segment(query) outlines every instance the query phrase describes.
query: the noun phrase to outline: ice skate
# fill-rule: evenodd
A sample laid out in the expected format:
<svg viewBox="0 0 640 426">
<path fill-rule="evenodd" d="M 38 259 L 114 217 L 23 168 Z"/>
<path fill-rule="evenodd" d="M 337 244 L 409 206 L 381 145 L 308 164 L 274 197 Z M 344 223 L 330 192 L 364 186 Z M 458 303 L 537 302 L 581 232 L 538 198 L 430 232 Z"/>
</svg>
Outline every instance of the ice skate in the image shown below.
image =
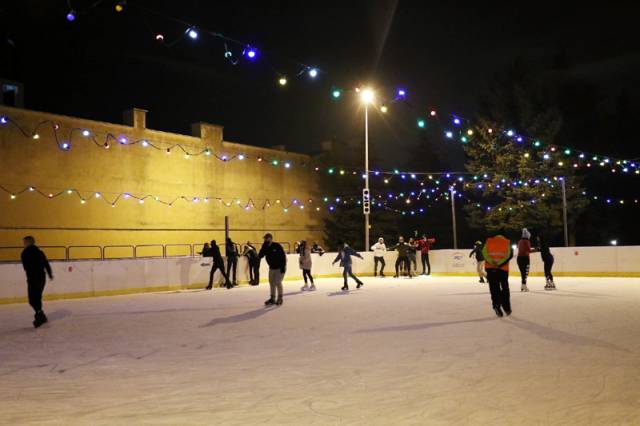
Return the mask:
<svg viewBox="0 0 640 426">
<path fill-rule="evenodd" d="M 348 285 L 346 284 L 340 289 L 343 291 L 348 291 L 349 289 Z"/>
<path fill-rule="evenodd" d="M 309 289 L 309 291 L 316 291 L 316 287 L 315 284 L 312 283 Z"/>
<path fill-rule="evenodd" d="M 274 303 L 279 306 L 283 304 L 283 300 L 282 298 L 278 298 L 276 302 Z"/>
<path fill-rule="evenodd" d="M 527 286 L 527 284 L 521 284 L 521 292 L 528 292 L 529 290 Z"/>
<path fill-rule="evenodd" d="M 37 328 L 49 321 L 43 311 L 38 311 L 35 315 L 35 320 L 34 318 L 33 324 L 34 328 Z"/>
<path fill-rule="evenodd" d="M 547 290 L 552 290 L 551 283 L 551 281 L 547 279 L 546 282 L 544 289 Z"/>
<path fill-rule="evenodd" d="M 499 317 L 503 317 L 503 313 L 500 307 L 494 307 L 494 310 L 497 316 Z"/>
<path fill-rule="evenodd" d="M 382 278 L 386 276 L 385 274 L 381 272 L 379 276 Z"/>
<path fill-rule="evenodd" d="M 356 289 L 357 288 L 358 289 L 363 286 L 363 283 L 362 282 L 358 282 L 357 285 Z"/>
<path fill-rule="evenodd" d="M 225 285 L 227 289 L 229 289 L 233 288 L 233 284 L 229 282 L 227 283 L 225 284 L 227 285 Z"/>
<path fill-rule="evenodd" d="M 505 308 L 505 311 L 504 311 L 506 315 L 506 316 L 510 316 L 512 312 L 511 310 L 506 310 Z"/>
<path fill-rule="evenodd" d="M 270 306 L 275 304 L 276 303 L 274 299 L 272 298 L 271 298 L 264 302 L 265 306 Z"/>
<path fill-rule="evenodd" d="M 482 284 L 486 282 L 485 281 L 483 277 L 480 277 L 479 282 L 480 283 Z"/>
<path fill-rule="evenodd" d="M 306 282 L 305 284 L 302 288 L 301 286 L 301 291 L 308 291 L 309 289 L 309 287 Z"/>
<path fill-rule="evenodd" d="M 554 280 L 550 280 L 549 282 L 550 290 L 556 290 L 556 286 L 554 282 L 552 281 Z"/>
<path fill-rule="evenodd" d="M 207 285 L 209 286 L 205 287 L 205 290 L 212 290 L 212 286 L 211 285 Z"/>
</svg>

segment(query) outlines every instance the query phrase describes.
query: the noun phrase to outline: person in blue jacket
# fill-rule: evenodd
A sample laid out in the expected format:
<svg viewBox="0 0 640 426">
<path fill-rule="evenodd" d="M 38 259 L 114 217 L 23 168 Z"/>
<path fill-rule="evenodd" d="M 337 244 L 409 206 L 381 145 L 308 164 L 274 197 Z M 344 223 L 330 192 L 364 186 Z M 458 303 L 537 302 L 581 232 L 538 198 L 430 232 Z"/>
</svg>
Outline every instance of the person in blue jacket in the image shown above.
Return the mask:
<svg viewBox="0 0 640 426">
<path fill-rule="evenodd" d="M 352 273 L 352 256 L 355 256 L 361 259 L 363 259 L 361 255 L 353 249 L 346 243 L 339 242 L 340 249 L 335 259 L 332 263 L 333 266 L 338 260 L 343 268 L 344 287 L 343 285 L 342 290 L 345 291 L 349 291 L 348 282 L 348 276 L 352 277 L 357 283 L 357 288 L 359 288 L 364 284 Z"/>
</svg>

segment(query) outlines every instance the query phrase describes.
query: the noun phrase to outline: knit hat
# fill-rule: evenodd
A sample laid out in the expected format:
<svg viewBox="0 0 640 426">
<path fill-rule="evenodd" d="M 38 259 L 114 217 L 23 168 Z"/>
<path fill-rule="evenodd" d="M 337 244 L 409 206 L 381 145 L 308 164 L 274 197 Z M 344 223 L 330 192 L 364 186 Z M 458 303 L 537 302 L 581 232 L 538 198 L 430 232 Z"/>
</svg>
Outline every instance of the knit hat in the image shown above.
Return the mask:
<svg viewBox="0 0 640 426">
<path fill-rule="evenodd" d="M 522 238 L 525 239 L 530 239 L 531 235 L 527 228 L 523 228 L 522 231 Z"/>
</svg>

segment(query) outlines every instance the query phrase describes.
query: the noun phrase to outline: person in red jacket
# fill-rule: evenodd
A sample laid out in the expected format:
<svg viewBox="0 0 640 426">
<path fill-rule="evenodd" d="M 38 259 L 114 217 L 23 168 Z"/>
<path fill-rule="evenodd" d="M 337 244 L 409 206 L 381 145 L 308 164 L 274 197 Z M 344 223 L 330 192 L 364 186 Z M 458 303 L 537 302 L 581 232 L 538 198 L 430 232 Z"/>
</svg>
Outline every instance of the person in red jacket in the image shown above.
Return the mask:
<svg viewBox="0 0 640 426">
<path fill-rule="evenodd" d="M 417 241 L 417 244 L 420 249 L 421 255 L 421 261 L 423 269 L 423 275 L 430 275 L 431 269 L 429 258 L 429 254 L 430 246 L 436 242 L 435 238 L 428 238 L 426 234 L 423 234 L 421 239 Z"/>
<path fill-rule="evenodd" d="M 519 268 L 521 276 L 521 292 L 528 292 L 527 279 L 529 274 L 530 262 L 530 253 L 533 251 L 531 245 L 530 241 L 531 235 L 527 228 L 522 228 L 522 238 L 518 241 L 517 250 L 518 248 L 517 259 L 517 264 Z"/>
</svg>

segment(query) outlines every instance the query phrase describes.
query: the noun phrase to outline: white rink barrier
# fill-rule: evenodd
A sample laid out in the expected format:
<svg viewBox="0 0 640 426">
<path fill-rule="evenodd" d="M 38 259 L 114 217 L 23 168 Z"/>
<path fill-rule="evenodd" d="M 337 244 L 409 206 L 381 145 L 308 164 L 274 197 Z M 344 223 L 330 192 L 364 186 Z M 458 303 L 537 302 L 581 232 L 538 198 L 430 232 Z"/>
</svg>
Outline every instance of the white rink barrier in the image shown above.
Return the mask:
<svg viewBox="0 0 640 426">
<path fill-rule="evenodd" d="M 158 259 L 151 258 L 143 259 L 98 260 L 51 262 L 55 280 L 48 283 L 45 291 L 46 299 L 87 297 L 204 287 L 208 283 L 211 258 L 177 257 Z M 615 247 L 580 247 L 551 249 L 555 259 L 553 271 L 556 276 L 640 276 L 640 246 L 619 246 Z M 475 275 L 475 259 L 469 257 L 470 249 L 454 250 L 433 250 L 430 254 L 432 272 L 437 275 Z M 26 301 L 26 278 L 20 263 L 1 263 L 0 268 L 0 304 Z M 326 253 L 322 256 L 314 254 L 312 274 L 319 277 L 339 276 L 343 270 L 336 265 L 332 266 L 336 253 Z M 373 253 L 362 253 L 364 260 L 354 258 L 353 270 L 357 275 L 370 276 L 373 271 Z M 297 255 L 288 255 L 287 281 L 302 279 Z M 241 257 L 238 263 L 238 281 L 245 284 L 248 279 L 248 267 L 246 258 Z M 539 253 L 532 253 L 531 258 L 531 275 L 540 275 L 543 269 Z M 396 256 L 396 252 L 389 252 L 385 255 L 386 265 L 385 272 L 387 276 L 393 275 Z M 263 259 L 260 270 L 261 282 L 266 282 L 269 267 Z M 518 276 L 518 269 L 514 258 L 510 266 L 512 275 Z M 217 272 L 215 282 L 220 284 L 221 276 Z M 421 272 L 420 258 L 418 254 L 418 272 Z"/>
</svg>

